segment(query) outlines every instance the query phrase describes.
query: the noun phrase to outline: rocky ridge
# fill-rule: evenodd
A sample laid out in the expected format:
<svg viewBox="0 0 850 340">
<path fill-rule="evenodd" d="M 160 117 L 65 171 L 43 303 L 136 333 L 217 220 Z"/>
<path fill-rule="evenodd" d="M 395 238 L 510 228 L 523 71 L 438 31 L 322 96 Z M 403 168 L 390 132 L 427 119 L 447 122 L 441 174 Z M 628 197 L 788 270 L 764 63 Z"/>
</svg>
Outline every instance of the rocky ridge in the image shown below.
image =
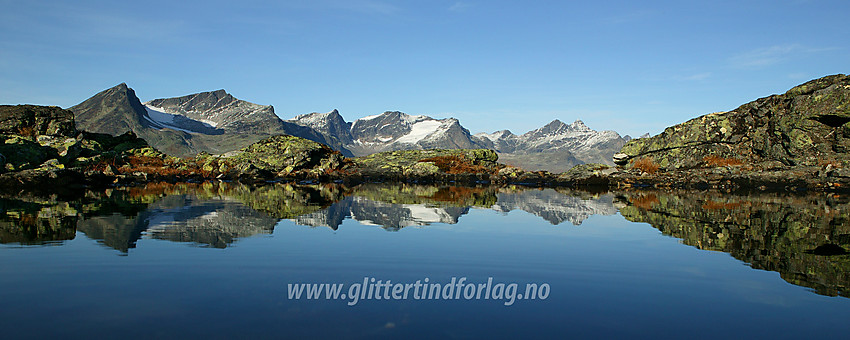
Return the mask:
<svg viewBox="0 0 850 340">
<path fill-rule="evenodd" d="M 711 187 L 731 189 L 746 188 L 845 190 L 850 186 L 850 117 L 850 76 L 839 74 L 816 79 L 795 87 L 783 94 L 768 96 L 743 105 L 734 110 L 708 114 L 668 128 L 657 136 L 632 140 L 613 158 L 623 169 L 611 178 L 620 185 L 633 186 L 664 186 L 706 188 Z"/>
</svg>

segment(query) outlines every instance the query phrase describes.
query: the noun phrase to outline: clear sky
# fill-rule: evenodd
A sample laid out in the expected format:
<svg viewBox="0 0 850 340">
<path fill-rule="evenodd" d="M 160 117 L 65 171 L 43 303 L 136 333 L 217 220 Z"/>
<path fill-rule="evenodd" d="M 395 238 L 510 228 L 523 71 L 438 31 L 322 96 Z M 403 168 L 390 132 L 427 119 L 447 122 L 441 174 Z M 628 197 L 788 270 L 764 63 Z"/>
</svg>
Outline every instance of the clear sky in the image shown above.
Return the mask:
<svg viewBox="0 0 850 340">
<path fill-rule="evenodd" d="M 392 110 L 441 118 L 456 117 L 473 133 L 508 129 L 521 134 L 557 118 L 568 123 L 578 118 L 596 130 L 612 129 L 624 134 L 659 133 L 663 128 L 706 113 L 728 110 L 757 98 L 784 91 L 807 80 L 831 74 L 850 73 L 850 1 L 743 1 L 388 1 L 379 0 L 239 1 L 87 1 L 0 0 L 0 103 L 72 106 L 105 89 L 126 81 L 143 101 L 224 88 L 238 98 L 273 107 L 284 120 L 303 113 L 337 110 L 348 120 Z"/>
</svg>

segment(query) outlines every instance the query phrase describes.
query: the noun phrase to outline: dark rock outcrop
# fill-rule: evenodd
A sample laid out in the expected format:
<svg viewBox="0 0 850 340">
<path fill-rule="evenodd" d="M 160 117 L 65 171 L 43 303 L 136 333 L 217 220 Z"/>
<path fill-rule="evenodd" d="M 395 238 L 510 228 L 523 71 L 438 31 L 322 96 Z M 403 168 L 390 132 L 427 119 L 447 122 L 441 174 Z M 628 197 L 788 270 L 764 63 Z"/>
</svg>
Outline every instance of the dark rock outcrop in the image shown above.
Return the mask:
<svg viewBox="0 0 850 340">
<path fill-rule="evenodd" d="M 4 105 L 0 105 L 0 134 L 9 135 L 21 135 L 32 136 L 39 135 L 62 136 L 72 137 L 75 133 L 75 122 L 73 113 L 54 106 L 16 105 L 18 106 Z"/>
<path fill-rule="evenodd" d="M 807 82 L 779 95 L 772 95 L 743 105 L 732 111 L 708 114 L 668 128 L 659 135 L 632 140 L 615 157 L 615 161 L 629 170 L 615 175 L 615 181 L 625 185 L 709 188 L 799 188 L 825 190 L 846 190 L 850 182 L 850 152 L 850 82 L 850 75 L 833 75 Z"/>
</svg>

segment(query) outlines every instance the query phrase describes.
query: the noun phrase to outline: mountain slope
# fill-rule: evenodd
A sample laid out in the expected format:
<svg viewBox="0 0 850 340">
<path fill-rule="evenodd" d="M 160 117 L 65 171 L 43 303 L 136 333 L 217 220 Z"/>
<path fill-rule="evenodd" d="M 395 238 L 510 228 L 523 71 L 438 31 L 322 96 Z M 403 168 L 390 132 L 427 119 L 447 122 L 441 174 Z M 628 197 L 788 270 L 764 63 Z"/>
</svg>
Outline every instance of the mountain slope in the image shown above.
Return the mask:
<svg viewBox="0 0 850 340">
<path fill-rule="evenodd" d="M 286 124 L 275 115 L 273 107 L 256 104 L 237 99 L 223 90 L 204 92 L 180 97 L 150 100 L 144 104 L 149 111 L 157 111 L 183 118 L 183 121 L 201 122 L 207 128 L 218 129 L 236 133 L 256 133 L 273 134 L 286 129 Z"/>
<path fill-rule="evenodd" d="M 113 136 L 117 136 L 129 131 L 132 131 L 152 145 L 163 152 L 179 155 L 186 155 L 192 148 L 191 136 L 184 132 L 178 130 L 168 129 L 161 130 L 157 128 L 146 119 L 147 112 L 144 106 L 136 96 L 134 91 L 125 84 L 125 82 L 101 92 L 75 106 L 68 109 L 74 113 L 77 129 L 90 132 L 105 133 Z"/>
<path fill-rule="evenodd" d="M 287 122 L 298 126 L 302 126 L 313 130 L 322 135 L 327 145 L 336 150 L 341 152 L 346 156 L 353 156 L 346 146 L 353 144 L 353 138 L 351 134 L 351 123 L 346 122 L 336 109 L 327 113 L 318 113 L 316 112 L 297 116 Z"/>
<path fill-rule="evenodd" d="M 75 115 L 77 128 L 82 130 L 116 135 L 145 126 L 142 119 L 146 112 L 145 108 L 136 96 L 134 91 L 128 87 L 124 82 L 116 86 L 99 93 L 70 109 Z"/>
</svg>

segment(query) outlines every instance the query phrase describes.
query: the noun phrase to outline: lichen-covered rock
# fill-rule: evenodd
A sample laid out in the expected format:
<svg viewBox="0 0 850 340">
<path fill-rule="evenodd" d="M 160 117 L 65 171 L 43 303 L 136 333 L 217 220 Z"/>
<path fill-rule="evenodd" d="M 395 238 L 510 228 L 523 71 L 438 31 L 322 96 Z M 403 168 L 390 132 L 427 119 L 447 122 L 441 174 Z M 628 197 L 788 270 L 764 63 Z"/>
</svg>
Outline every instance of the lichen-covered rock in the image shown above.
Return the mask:
<svg viewBox="0 0 850 340">
<path fill-rule="evenodd" d="M 76 132 L 73 112 L 53 106 L 18 105 L 14 106 L 10 105 L 0 105 L 0 134 L 11 134 L 27 136 L 49 135 L 52 136 L 73 136 Z"/>
<path fill-rule="evenodd" d="M 6 156 L 6 163 L 10 164 L 14 169 L 19 170 L 30 169 L 50 159 L 59 157 L 56 150 L 47 146 L 44 146 L 28 138 L 20 136 L 0 136 L 4 141 L 0 146 L 0 152 Z"/>
<path fill-rule="evenodd" d="M 298 137 L 286 135 L 280 135 L 265 139 L 250 145 L 238 151 L 220 157 L 222 164 L 227 164 L 243 174 L 253 173 L 258 175 L 262 173 L 273 173 L 280 177 L 311 174 L 316 176 L 333 173 L 341 170 L 347 165 L 343 156 L 339 153 L 322 144 Z"/>
<path fill-rule="evenodd" d="M 649 158 L 664 170 L 686 169 L 717 166 L 755 166 L 754 170 L 760 170 L 759 164 L 776 161 L 788 166 L 822 166 L 830 162 L 840 167 L 850 166 L 850 123 L 850 76 L 845 75 L 833 75 L 805 83 L 782 94 L 759 99 L 731 111 L 708 114 L 668 128 L 657 136 L 632 140 L 620 150 L 627 157 L 621 157 L 621 164 L 628 162 L 632 167 L 639 158 Z"/>
<path fill-rule="evenodd" d="M 449 150 L 443 149 L 433 150 L 410 150 L 383 152 L 355 159 L 357 166 L 364 175 L 391 178 L 399 178 L 411 176 L 418 176 L 433 178 L 445 175 L 456 175 L 473 174 L 488 175 L 495 174 L 504 166 L 497 163 L 498 155 L 495 151 L 483 149 L 453 149 Z"/>
</svg>

